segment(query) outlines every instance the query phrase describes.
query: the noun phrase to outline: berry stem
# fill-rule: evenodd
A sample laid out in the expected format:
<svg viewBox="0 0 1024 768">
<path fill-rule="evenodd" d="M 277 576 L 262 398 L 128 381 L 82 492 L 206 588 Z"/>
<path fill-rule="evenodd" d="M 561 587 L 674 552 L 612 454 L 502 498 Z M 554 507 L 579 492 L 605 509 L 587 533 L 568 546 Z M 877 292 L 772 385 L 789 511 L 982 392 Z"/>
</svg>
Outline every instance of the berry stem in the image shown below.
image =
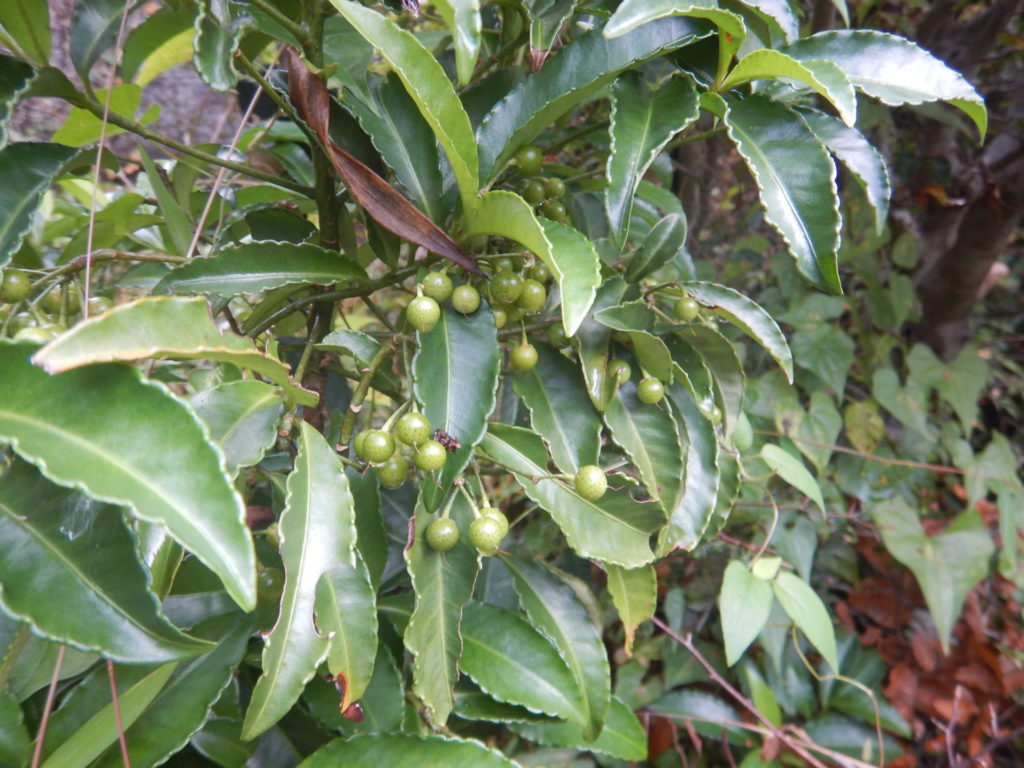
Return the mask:
<svg viewBox="0 0 1024 768">
<path fill-rule="evenodd" d="M 347 444 L 351 438 L 357 414 L 366 398 L 373 377 L 386 360 L 390 359 L 395 349 L 396 340 L 392 339 L 390 343 L 382 345 L 364 372 L 354 392 L 347 412 L 341 427 L 340 440 L 341 444 Z"/>
</svg>

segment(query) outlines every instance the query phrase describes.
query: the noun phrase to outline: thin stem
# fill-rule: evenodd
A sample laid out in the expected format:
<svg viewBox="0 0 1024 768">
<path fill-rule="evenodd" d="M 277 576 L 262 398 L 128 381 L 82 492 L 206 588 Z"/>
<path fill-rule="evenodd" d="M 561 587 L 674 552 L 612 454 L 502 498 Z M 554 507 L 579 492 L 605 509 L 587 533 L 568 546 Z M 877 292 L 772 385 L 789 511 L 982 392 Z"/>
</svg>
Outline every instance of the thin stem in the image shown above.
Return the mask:
<svg viewBox="0 0 1024 768">
<path fill-rule="evenodd" d="M 779 431 L 755 430 L 756 433 L 781 437 L 785 436 L 795 441 L 816 447 L 827 448 L 835 452 L 857 456 L 875 462 L 890 465 L 931 470 L 931 471 L 949 473 L 967 476 L 971 474 L 956 467 L 945 465 L 883 457 L 877 455 L 838 445 L 820 442 L 792 435 L 784 435 Z"/>
<path fill-rule="evenodd" d="M 668 143 L 663 151 L 669 151 L 680 146 L 701 141 L 726 132 L 726 128 L 722 127 L 708 130 L 691 136 L 682 136 Z"/>
<path fill-rule="evenodd" d="M 771 493 L 769 491 L 767 495 L 773 511 L 773 518 L 772 523 L 763 543 L 756 553 L 751 564 L 756 563 L 760 558 L 769 545 L 774 535 L 779 519 L 779 510 Z"/>
<path fill-rule="evenodd" d="M 109 658 L 107 662 L 108 677 L 109 681 L 116 726 L 124 768 L 130 768 L 130 762 L 120 708 L 113 663 Z"/>
<path fill-rule="evenodd" d="M 254 6 L 264 13 L 290 33 L 299 42 L 303 45 L 308 42 L 308 37 L 307 30 L 301 25 L 297 23 L 281 11 L 271 3 L 266 0 L 249 0 L 250 4 Z"/>
<path fill-rule="evenodd" d="M 309 129 L 305 122 L 298 114 L 290 103 L 280 95 L 259 70 L 242 52 L 238 51 L 235 55 L 235 59 L 268 97 L 274 102 L 277 107 L 295 123 L 306 136 L 312 145 L 320 143 L 319 137 Z"/>
<path fill-rule="evenodd" d="M 36 742 L 31 763 L 31 768 L 38 768 L 40 761 L 48 723 L 54 705 L 58 683 L 60 678 L 60 670 L 63 662 L 66 646 L 62 645 L 59 648 L 41 719 L 36 738 Z"/>
<path fill-rule="evenodd" d="M 342 424 L 339 438 L 339 442 L 343 444 L 348 443 L 354 430 L 355 419 L 364 402 L 374 376 L 386 360 L 390 359 L 395 349 L 395 340 L 390 343 L 382 345 L 364 372 L 353 394 L 349 407 Z"/>
<path fill-rule="evenodd" d="M 313 318 L 312 324 L 309 330 L 307 340 L 300 359 L 293 374 L 293 378 L 301 384 L 313 352 L 317 343 L 321 340 L 322 334 L 320 333 L 322 324 L 321 317 L 318 313 Z"/>
<path fill-rule="evenodd" d="M 113 261 L 117 260 L 180 263 L 190 260 L 184 257 L 165 254 L 159 254 L 135 252 L 112 249 L 101 249 L 92 253 L 91 258 L 86 255 L 79 256 L 73 259 L 66 264 L 32 283 L 32 289 L 35 290 L 58 277 L 80 271 L 85 268 L 90 261 L 94 264 L 101 261 Z"/>
</svg>

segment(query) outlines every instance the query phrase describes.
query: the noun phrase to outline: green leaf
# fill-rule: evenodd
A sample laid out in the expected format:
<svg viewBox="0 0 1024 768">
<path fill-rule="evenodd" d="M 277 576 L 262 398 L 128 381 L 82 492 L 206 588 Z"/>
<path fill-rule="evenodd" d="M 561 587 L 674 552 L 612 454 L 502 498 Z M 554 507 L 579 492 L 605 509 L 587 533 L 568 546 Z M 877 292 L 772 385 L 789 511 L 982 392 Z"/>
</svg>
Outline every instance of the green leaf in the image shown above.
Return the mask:
<svg viewBox="0 0 1024 768">
<path fill-rule="evenodd" d="M 577 351 L 590 399 L 599 412 L 604 412 L 615 393 L 617 383 L 614 378 L 608 375 L 609 349 L 611 330 L 604 324 L 596 320 L 596 315 L 604 310 L 612 308 L 619 304 L 627 287 L 621 278 L 613 277 L 604 282 L 596 293 L 591 310 L 584 318 L 573 340 L 573 344 Z"/>
<path fill-rule="evenodd" d="M 820 487 L 817 482 L 800 460 L 776 445 L 766 444 L 761 451 L 760 456 L 765 463 L 785 481 L 798 490 L 817 504 L 823 515 L 826 514 L 825 506 Z"/>
<path fill-rule="evenodd" d="M 534 344 L 538 354 L 538 363 L 532 370 L 515 376 L 515 391 L 530 410 L 532 427 L 544 438 L 559 469 L 567 473 L 575 473 L 582 465 L 597 464 L 600 446 L 601 422 L 596 412 L 586 399 L 586 391 L 580 372 L 567 358 L 548 345 L 539 342 Z"/>
<path fill-rule="evenodd" d="M 510 571 L 522 606 L 533 625 L 552 642 L 568 665 L 583 696 L 584 717 L 583 735 L 591 742 L 601 733 L 610 705 L 610 673 L 607 657 L 598 628 L 592 622 L 586 610 L 571 587 L 546 567 L 535 561 L 513 556 L 502 556 L 502 560 Z"/>
<path fill-rule="evenodd" d="M 635 502 L 626 490 L 609 491 L 597 502 L 585 500 L 573 488 L 559 480 L 543 479 L 547 474 L 547 453 L 539 435 L 528 430 L 492 423 L 480 447 L 484 452 L 514 473 L 527 496 L 548 512 L 563 531 L 569 544 L 579 555 L 629 567 L 636 567 L 652 561 L 654 557 L 649 544 L 650 535 L 664 523 L 663 513 L 656 504 Z"/>
<path fill-rule="evenodd" d="M 710 523 L 715 510 L 719 481 L 719 449 L 714 427 L 706 416 L 700 412 L 694 399 L 680 382 L 666 389 L 682 436 L 687 447 L 685 481 L 681 492 L 674 500 L 670 500 L 668 525 L 659 533 L 657 551 L 661 557 L 678 547 L 690 552 L 702 539 Z"/>
<path fill-rule="evenodd" d="M 717 331 L 704 325 L 692 324 L 677 331 L 677 338 L 695 348 L 711 374 L 712 384 L 723 412 L 725 437 L 731 437 L 742 412 L 746 385 L 746 378 L 733 344 Z"/>
<path fill-rule="evenodd" d="M 194 52 L 192 57 L 195 69 L 204 82 L 216 91 L 228 91 L 234 88 L 237 83 L 238 77 L 233 66 L 233 57 L 239 45 L 239 29 L 233 21 L 228 0 L 199 0 L 199 11 L 194 20 L 195 32 L 193 43 Z"/>
<path fill-rule="evenodd" d="M 193 29 L 194 8 L 186 6 L 175 8 L 164 6 L 151 14 L 137 26 L 126 33 L 120 65 L 120 74 L 123 82 L 133 82 L 143 87 L 157 75 L 166 70 L 161 68 L 168 62 L 185 63 L 191 58 Z"/>
<path fill-rule="evenodd" d="M 640 181 L 657 156 L 672 137 L 696 120 L 699 115 L 696 87 L 693 79 L 687 76 L 670 77 L 655 89 L 648 87 L 638 73 L 623 73 L 611 88 L 610 138 L 611 144 L 606 171 L 605 205 L 617 245 L 622 249 L 627 239 L 634 195 Z"/>
<path fill-rule="evenodd" d="M 356 551 L 353 563 L 343 563 L 326 572 L 317 583 L 315 601 L 316 622 L 320 634 L 329 640 L 327 663 L 330 673 L 344 686 L 342 699 L 338 706 L 340 712 L 344 712 L 352 702 L 360 700 L 367 688 L 373 672 L 377 649 L 377 626 L 376 597 L 366 565 Z"/>
<path fill-rule="evenodd" d="M 840 397 L 844 391 L 847 376 L 854 362 L 855 342 L 835 323 L 821 323 L 811 329 L 797 331 L 792 338 L 792 347 L 798 367 L 815 375 L 830 388 L 835 397 Z"/>
<path fill-rule="evenodd" d="M 523 707 L 498 701 L 483 692 L 461 690 L 456 693 L 456 706 L 454 711 L 457 716 L 465 720 L 503 723 L 526 722 L 550 722 L 555 719 L 546 715 L 536 714 Z"/>
<path fill-rule="evenodd" d="M 334 352 L 338 354 L 350 354 L 360 367 L 367 367 L 380 349 L 380 342 L 362 331 L 339 330 L 327 334 L 321 343 L 317 345 L 317 349 Z"/>
<path fill-rule="evenodd" d="M 44 195 L 66 163 L 78 153 L 76 149 L 54 144 L 30 142 L 20 142 L 7 145 L 0 150 L 0 177 L 5 181 L 0 187 L 0 269 L 6 266 L 12 254 L 20 248 L 24 236 L 31 226 L 32 218 Z"/>
<path fill-rule="evenodd" d="M 479 566 L 479 556 L 467 543 L 461 543 L 446 553 L 436 552 L 425 541 L 425 529 L 437 517 L 427 513 L 421 504 L 417 504 L 415 515 L 415 538 L 412 546 L 404 554 L 409 574 L 416 596 L 415 608 L 403 635 L 406 647 L 413 656 L 413 691 L 423 703 L 430 721 L 437 727 L 443 727 L 454 706 L 453 686 L 458 676 L 458 663 L 463 643 L 460 631 L 463 607 L 471 597 Z M 468 503 L 461 495 L 455 501 L 456 506 Z"/>
<path fill-rule="evenodd" d="M 262 674 L 256 684 L 246 713 L 242 731 L 243 739 L 251 739 L 268 729 L 289 711 L 328 652 L 329 641 L 317 634 L 313 619 L 316 588 L 323 574 L 340 564 L 354 564 L 356 535 L 353 504 L 347 478 L 334 451 L 311 425 L 302 420 L 294 469 L 288 477 L 285 509 L 279 520 L 281 551 L 285 572 L 285 582 L 277 621 L 266 639 L 263 653 Z"/>
<path fill-rule="evenodd" d="M 239 467 L 256 465 L 276 440 L 278 423 L 284 411 L 284 405 L 281 395 L 275 388 L 256 380 L 242 380 L 227 383 L 195 394 L 189 400 L 190 407 L 206 425 L 211 439 L 222 449 L 229 474 L 237 474 Z"/>
<path fill-rule="evenodd" d="M 885 547 L 893 557 L 912 571 L 920 586 L 935 624 L 944 652 L 949 653 L 949 642 L 953 627 L 968 592 L 989 574 L 991 557 L 995 550 L 991 537 L 976 510 L 964 511 L 941 533 L 931 537 L 926 535 L 915 512 L 899 496 L 872 507 L 871 513 L 880 530 Z"/>
<path fill-rule="evenodd" d="M 522 4 L 530 20 L 530 40 L 531 54 L 550 51 L 565 22 L 571 17 L 575 4 L 574 0 L 523 0 Z"/>
<path fill-rule="evenodd" d="M 22 701 L 51 683 L 56 659 L 63 648 L 63 662 L 59 672 L 61 680 L 79 675 L 95 664 L 99 657 L 97 653 L 79 651 L 75 648 L 45 639 L 31 632 L 27 623 L 13 619 L 5 611 L 0 611 L 0 656 L 6 680 L 6 688 L 18 701 Z"/>
<path fill-rule="evenodd" d="M 768 582 L 753 575 L 748 567 L 738 560 L 732 560 L 725 569 L 718 604 L 727 664 L 731 667 L 739 660 L 767 623 L 773 602 L 772 588 Z"/>
<path fill-rule="evenodd" d="M 662 218 L 651 228 L 629 263 L 624 277 L 629 282 L 636 282 L 655 272 L 667 263 L 681 251 L 685 251 L 685 243 L 687 235 L 687 220 L 684 213 L 670 213 Z"/>
<path fill-rule="evenodd" d="M 297 244 L 282 242 L 263 241 L 246 243 L 223 249 L 213 257 L 194 259 L 176 268 L 163 277 L 152 291 L 157 294 L 202 294 L 215 293 L 222 296 L 235 296 L 264 291 L 292 284 L 332 285 L 341 282 L 367 279 L 366 271 L 340 254 L 309 243 Z"/>
<path fill-rule="evenodd" d="M 715 739 L 722 739 L 724 734 L 732 744 L 747 744 L 748 733 L 745 729 L 734 724 L 741 721 L 741 717 L 734 707 L 716 696 L 691 688 L 681 690 L 674 691 L 649 704 L 646 708 L 650 712 L 672 718 L 678 718 L 690 723 L 698 734 Z"/>
<path fill-rule="evenodd" d="M 470 214 L 478 205 L 479 174 L 476 144 L 469 118 L 443 68 L 431 52 L 410 33 L 378 13 L 348 0 L 330 0 L 338 10 L 368 42 L 372 44 L 398 75 L 437 137 L 451 164 L 465 213 Z"/>
<path fill-rule="evenodd" d="M 127 11 L 125 4 L 122 0 L 79 0 L 75 4 L 70 27 L 69 48 L 70 56 L 76 71 L 82 80 L 88 80 L 89 71 L 101 54 L 115 42 L 122 17 Z"/>
<path fill-rule="evenodd" d="M 193 233 L 193 228 L 187 212 L 182 207 L 164 182 L 164 179 L 144 148 L 140 146 L 138 151 L 148 180 L 158 203 L 158 209 L 164 217 L 170 241 L 167 245 L 168 249 L 181 256 L 189 255 Z"/>
<path fill-rule="evenodd" d="M 0 478 L 0 601 L 9 614 L 31 622 L 36 632 L 56 641 L 103 653 L 109 658 L 128 663 L 158 663 L 202 653 L 209 645 L 183 634 L 164 617 L 154 594 L 149 590 L 148 572 L 138 560 L 134 540 L 117 509 L 91 500 L 78 493 L 49 483 L 33 466 L 19 461 Z"/>
<path fill-rule="evenodd" d="M 0 6 L 0 40 L 19 56 L 28 60 L 38 66 L 45 66 L 48 62 L 51 50 L 48 4 L 37 0 L 5 0 Z"/>
<path fill-rule="evenodd" d="M 876 232 L 881 235 L 886 225 L 891 195 L 891 186 L 886 162 L 879 151 L 865 139 L 859 131 L 828 114 L 807 109 L 799 113 L 814 134 L 827 148 L 852 174 L 864 191 L 875 213 Z"/>
<path fill-rule="evenodd" d="M 843 417 L 844 433 L 853 447 L 859 451 L 869 454 L 873 453 L 885 435 L 885 424 L 876 405 L 872 400 L 851 402 L 844 410 Z"/>
<path fill-rule="evenodd" d="M 192 412 L 158 384 L 144 382 L 137 371 L 123 366 L 91 366 L 51 377 L 27 361 L 34 345 L 0 342 L 0 440 L 12 443 L 17 453 L 39 466 L 45 476 L 63 485 L 81 487 L 93 498 L 130 506 L 139 518 L 165 526 L 172 537 L 189 550 L 222 579 L 231 597 L 245 610 L 255 606 L 255 572 L 252 542 L 244 521 L 243 503 L 231 484 L 219 451 L 207 442 L 205 432 Z"/>
<path fill-rule="evenodd" d="M 609 755 L 619 760 L 644 761 L 648 755 L 647 738 L 643 726 L 630 708 L 617 697 L 612 697 L 606 723 L 596 740 L 586 740 L 580 727 L 574 723 L 549 723 L 515 724 L 510 727 L 523 738 L 541 745 L 590 751 Z"/>
<path fill-rule="evenodd" d="M 435 484 L 430 484 L 438 491 L 427 498 L 431 510 L 436 509 L 443 494 L 463 471 L 486 430 L 487 419 L 494 407 L 500 366 L 497 331 L 490 313 L 482 308 L 471 315 L 462 315 L 446 305 L 437 324 L 430 332 L 418 334 L 419 346 L 413 360 L 413 385 L 416 398 L 423 406 L 423 412 L 434 429 L 443 429 L 461 442 L 461 448 L 449 454 Z M 474 375 L 466 376 L 465 371 L 472 371 Z"/>
<path fill-rule="evenodd" d="M 452 33 L 455 53 L 457 78 L 459 86 L 465 86 L 470 83 L 479 53 L 481 42 L 481 20 L 479 0 L 435 0 L 434 4 Z"/>
<path fill-rule="evenodd" d="M 839 240 L 840 219 L 835 165 L 822 145 L 797 114 L 786 107 L 758 95 L 751 95 L 741 101 L 730 101 L 725 117 L 726 128 L 757 183 L 766 218 L 783 238 L 801 274 L 818 287 L 833 293 L 841 293 L 836 257 Z"/>
<path fill-rule="evenodd" d="M 938 101 L 947 101 L 965 112 L 977 125 L 982 140 L 986 136 L 987 112 L 982 97 L 962 76 L 913 42 L 898 36 L 873 30 L 835 30 L 816 34 L 798 41 L 781 50 L 797 60 L 829 60 L 838 65 L 856 88 L 890 106 Z"/>
<path fill-rule="evenodd" d="M 51 138 L 53 142 L 78 147 L 96 142 L 104 131 L 106 136 L 123 133 L 125 129 L 108 123 L 104 130 L 102 120 L 90 111 L 79 107 L 72 107 L 64 123 Z M 113 87 L 110 97 L 110 112 L 135 121 L 135 116 L 141 101 L 142 88 L 135 84 L 124 84 Z M 160 116 L 160 106 L 155 104 L 147 108 L 145 112 L 137 121 L 140 125 L 147 125 L 153 122 Z M 98 90 L 95 95 L 101 103 L 105 102 L 107 90 Z"/>
<path fill-rule="evenodd" d="M 0 54 L 0 150 L 7 145 L 8 137 L 7 124 L 17 103 L 26 92 L 35 76 L 35 71 L 26 63 L 10 56 Z"/>
<path fill-rule="evenodd" d="M 908 382 L 934 388 L 953 408 L 959 419 L 965 434 L 970 435 L 977 412 L 977 403 L 979 395 L 989 377 L 989 368 L 974 346 L 965 346 L 951 363 L 945 364 L 937 358 L 930 348 L 922 344 L 915 344 L 907 357 L 908 373 Z"/>
<path fill-rule="evenodd" d="M 300 764 L 299 768 L 336 768 L 343 765 L 347 768 L 437 768 L 516 768 L 516 764 L 497 751 L 489 748 L 479 742 L 443 736 L 424 736 L 402 733 L 359 735 L 349 739 L 337 739 L 322 747 Z"/>
<path fill-rule="evenodd" d="M 111 744 L 116 742 L 122 729 L 128 729 L 142 715 L 164 686 L 179 662 L 171 662 L 155 669 L 138 674 L 131 685 L 118 687 L 119 718 L 115 716 L 114 705 L 112 701 L 98 711 L 75 730 L 59 741 L 54 738 L 58 733 L 58 718 L 67 703 L 62 706 L 47 733 L 51 744 L 55 742 L 60 744 L 42 763 L 43 768 L 85 768 Z M 106 669 L 102 676 L 106 678 Z"/>
<path fill-rule="evenodd" d="M 839 667 L 834 631 L 828 611 L 821 599 L 808 584 L 794 574 L 785 571 L 780 573 L 772 583 L 773 592 L 786 613 L 819 652 L 832 669 L 833 673 L 838 673 Z"/>
<path fill-rule="evenodd" d="M 770 25 L 780 36 L 784 41 L 789 42 L 799 37 L 799 21 L 793 8 L 787 0 L 743 0 L 742 4 L 754 11 L 756 17 L 760 18 Z"/>
<path fill-rule="evenodd" d="M 653 617 L 657 600 L 657 578 L 653 566 L 643 566 L 639 568 L 629 569 L 610 564 L 605 567 L 607 578 L 607 586 L 625 631 L 625 651 L 628 656 L 632 656 L 632 647 L 636 628 Z"/>
<path fill-rule="evenodd" d="M 471 602 L 465 606 L 461 631 L 464 644 L 460 667 L 484 691 L 499 701 L 520 705 L 533 712 L 537 712 L 585 723 L 586 711 L 573 675 L 557 650 L 528 622 L 517 614 L 487 604 Z"/>
<path fill-rule="evenodd" d="M 477 142 L 480 148 L 480 178 L 488 186 L 503 170 L 506 162 L 519 147 L 529 142 L 545 128 L 573 107 L 597 94 L 623 70 L 664 53 L 684 47 L 710 34 L 710 27 L 703 22 L 672 18 L 652 22 L 614 40 L 605 39 L 598 29 L 579 36 L 565 46 L 538 72 L 526 80 L 495 105 L 477 129 Z"/>
<path fill-rule="evenodd" d="M 221 332 L 211 318 L 206 302 L 203 298 L 147 297 L 117 307 L 78 325 L 39 351 L 32 360 L 52 374 L 102 362 L 132 361 L 156 357 L 180 359 L 209 359 L 251 369 L 282 387 L 291 399 L 302 405 L 316 405 L 317 395 L 291 381 L 289 369 L 285 364 L 260 352 L 250 339 Z"/>
<path fill-rule="evenodd" d="M 23 719 L 23 714 L 18 702 L 12 694 L 4 689 L 0 688 L 0 762 L 16 765 L 23 765 L 28 763 L 31 745 L 31 741 Z"/>
<path fill-rule="evenodd" d="M 810 406 L 800 423 L 796 435 L 792 435 L 799 449 L 814 465 L 820 476 L 825 472 L 835 444 L 842 426 L 842 417 L 836 408 L 831 397 L 820 390 L 815 390 L 811 395 Z"/>
<path fill-rule="evenodd" d="M 644 404 L 638 398 L 635 377 L 616 389 L 615 394 L 604 414 L 604 420 L 608 427 L 612 440 L 622 448 L 638 471 L 648 493 L 652 498 L 660 500 L 663 506 L 671 506 L 679 495 L 685 474 L 684 453 L 675 419 L 670 409 Z"/>
<path fill-rule="evenodd" d="M 872 394 L 876 401 L 891 413 L 902 424 L 917 432 L 921 436 L 931 441 L 935 439 L 935 428 L 929 423 L 928 402 L 928 389 L 909 379 L 905 387 L 901 387 L 897 373 L 890 368 L 875 369 L 872 379 Z"/>
<path fill-rule="evenodd" d="M 768 49 L 761 49 L 751 52 L 739 60 L 719 88 L 726 91 L 753 80 L 764 79 L 771 80 L 784 79 L 802 82 L 826 99 L 833 105 L 846 125 L 851 126 L 856 123 L 857 109 L 856 95 L 852 85 L 841 68 L 831 61 L 804 59 L 799 61 L 780 51 Z"/>
<path fill-rule="evenodd" d="M 692 298 L 723 317 L 763 347 L 778 364 L 786 375 L 789 382 L 793 382 L 793 357 L 782 331 L 769 314 L 756 303 L 734 289 L 714 283 L 706 282 L 688 282 L 680 284 Z"/>
<path fill-rule="evenodd" d="M 234 613 L 214 620 L 196 630 L 198 635 L 217 644 L 213 649 L 191 661 L 181 663 L 145 711 L 125 733 L 131 765 L 156 765 L 180 750 L 209 717 L 211 709 L 223 690 L 234 678 L 236 669 L 246 649 L 253 627 L 249 620 Z M 120 748 L 113 746 L 93 765 L 97 768 L 118 768 L 124 764 Z"/>
</svg>

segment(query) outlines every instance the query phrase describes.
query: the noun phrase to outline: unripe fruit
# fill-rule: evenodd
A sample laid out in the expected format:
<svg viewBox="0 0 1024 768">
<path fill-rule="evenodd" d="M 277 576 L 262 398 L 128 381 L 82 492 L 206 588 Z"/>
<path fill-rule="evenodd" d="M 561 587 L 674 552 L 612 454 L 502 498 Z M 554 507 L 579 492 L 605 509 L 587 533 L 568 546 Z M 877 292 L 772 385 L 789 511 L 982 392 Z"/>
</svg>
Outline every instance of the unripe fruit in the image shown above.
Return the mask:
<svg viewBox="0 0 1024 768">
<path fill-rule="evenodd" d="M 61 290 L 57 287 L 53 287 L 40 298 L 40 305 L 44 311 L 50 314 L 54 314 L 59 313 L 62 305 L 61 296 Z"/>
<path fill-rule="evenodd" d="M 507 324 L 507 314 L 505 310 L 498 308 L 493 308 L 492 312 L 494 319 L 496 328 L 500 330 Z"/>
<path fill-rule="evenodd" d="M 34 326 L 21 328 L 13 337 L 15 341 L 25 341 L 38 344 L 45 344 L 54 338 L 57 335 L 49 328 Z"/>
<path fill-rule="evenodd" d="M 472 286 L 467 284 L 457 287 L 453 292 L 451 299 L 453 308 L 457 311 L 463 314 L 470 314 L 476 311 L 480 305 L 480 296 L 476 289 Z"/>
<path fill-rule="evenodd" d="M 489 285 L 489 291 L 492 298 L 497 302 L 508 304 L 515 302 L 523 292 L 523 280 L 515 272 L 499 272 L 491 278 Z"/>
<path fill-rule="evenodd" d="M 563 180 L 555 177 L 544 179 L 544 189 L 545 197 L 549 199 L 555 199 L 564 197 L 566 190 L 565 184 Z"/>
<path fill-rule="evenodd" d="M 541 204 L 546 196 L 546 188 L 544 183 L 536 179 L 526 180 L 520 187 L 519 191 L 524 200 L 533 205 Z"/>
<path fill-rule="evenodd" d="M 357 451 L 362 458 L 371 463 L 383 463 L 394 454 L 396 446 L 394 440 L 390 434 L 381 430 L 367 430 L 361 442 L 357 442 Z"/>
<path fill-rule="evenodd" d="M 423 279 L 421 284 L 423 295 L 432 299 L 439 303 L 446 301 L 451 295 L 453 291 L 453 285 L 451 280 L 446 273 L 434 271 L 430 271 Z"/>
<path fill-rule="evenodd" d="M 0 301 L 8 303 L 16 303 L 27 299 L 31 292 L 31 281 L 26 273 L 18 269 L 9 268 L 3 272 L 2 278 L 0 278 Z"/>
<path fill-rule="evenodd" d="M 480 516 L 470 525 L 469 532 L 470 541 L 482 555 L 489 556 L 496 554 L 504 537 L 500 523 L 491 516 Z"/>
<path fill-rule="evenodd" d="M 697 301 L 692 298 L 687 296 L 679 299 L 674 306 L 674 313 L 677 319 L 683 322 L 689 322 L 695 319 L 698 315 L 700 310 L 700 306 Z"/>
<path fill-rule="evenodd" d="M 411 301 L 407 307 L 406 314 L 410 324 L 418 331 L 422 333 L 430 331 L 437 323 L 440 318 L 440 307 L 435 299 L 425 296 L 418 296 Z"/>
<path fill-rule="evenodd" d="M 640 381 L 637 391 L 638 398 L 645 404 L 654 404 L 662 400 L 664 396 L 664 386 L 661 381 L 653 377 L 646 377 Z"/>
<path fill-rule="evenodd" d="M 585 465 L 579 469 L 574 480 L 575 489 L 580 496 L 591 501 L 596 501 L 603 496 L 607 488 L 607 479 L 603 470 L 595 465 Z"/>
<path fill-rule="evenodd" d="M 526 343 L 522 343 L 514 347 L 510 352 L 510 363 L 512 368 L 518 372 L 527 372 L 533 369 L 536 365 L 538 361 L 538 355 L 536 349 L 532 344 Z"/>
<path fill-rule="evenodd" d="M 514 324 L 522 320 L 524 316 L 523 310 L 516 304 L 515 304 L 505 306 L 506 322 Z"/>
<path fill-rule="evenodd" d="M 114 304 L 110 299 L 100 296 L 91 296 L 88 301 L 88 309 L 90 317 L 103 313 L 113 308 Z"/>
<path fill-rule="evenodd" d="M 544 307 L 547 297 L 547 292 L 543 285 L 539 282 L 532 279 L 523 281 L 521 292 L 515 304 L 527 314 L 534 314 L 540 312 Z"/>
<path fill-rule="evenodd" d="M 525 145 L 517 150 L 515 156 L 515 160 L 521 172 L 525 175 L 535 175 L 540 171 L 543 163 L 543 153 L 536 145 Z"/>
<path fill-rule="evenodd" d="M 283 591 L 285 579 L 283 572 L 279 568 L 270 567 L 260 569 L 257 574 L 257 597 L 260 602 L 275 603 L 279 600 Z"/>
<path fill-rule="evenodd" d="M 608 367 L 608 375 L 615 380 L 619 386 L 620 386 L 630 379 L 631 375 L 631 368 L 628 363 L 622 360 L 613 360 Z"/>
<path fill-rule="evenodd" d="M 569 216 L 565 205 L 560 201 L 553 199 L 546 199 L 541 206 L 541 211 L 542 215 L 557 222 L 565 222 Z"/>
<path fill-rule="evenodd" d="M 733 445 L 737 450 L 744 451 L 750 448 L 753 442 L 753 431 L 749 420 L 745 412 L 740 412 L 732 436 Z"/>
<path fill-rule="evenodd" d="M 547 265 L 541 261 L 536 261 L 530 269 L 529 272 L 529 277 L 534 280 L 542 284 L 547 283 L 551 278 L 551 272 Z"/>
<path fill-rule="evenodd" d="M 550 326 L 547 333 L 547 339 L 550 344 L 557 348 L 562 348 L 568 344 L 568 337 L 561 322 Z"/>
<path fill-rule="evenodd" d="M 509 527 L 509 523 L 507 518 L 499 509 L 492 507 L 487 507 L 480 510 L 480 516 L 492 518 L 499 523 L 502 539 L 508 533 Z"/>
<path fill-rule="evenodd" d="M 434 440 L 428 440 L 419 444 L 413 458 L 414 462 L 418 468 L 424 471 L 432 471 L 440 469 L 445 463 L 447 456 L 447 451 L 440 443 Z"/>
<path fill-rule="evenodd" d="M 431 548 L 439 552 L 446 552 L 455 547 L 459 539 L 459 530 L 455 522 L 449 518 L 439 518 L 431 523 L 426 530 L 426 541 Z"/>
<path fill-rule="evenodd" d="M 516 262 L 511 256 L 503 256 L 493 260 L 493 265 L 496 272 L 512 272 L 516 271 Z"/>
<path fill-rule="evenodd" d="M 429 421 L 424 415 L 418 412 L 407 412 L 400 417 L 395 425 L 394 434 L 399 441 L 408 445 L 416 445 L 429 439 L 431 434 Z"/>
<path fill-rule="evenodd" d="M 407 477 L 409 469 L 409 463 L 404 457 L 396 453 L 375 469 L 378 479 L 383 487 L 390 489 L 394 489 L 400 487 L 405 481 Z"/>
<path fill-rule="evenodd" d="M 723 414 L 720 408 L 716 404 L 712 409 L 710 413 L 709 418 L 713 424 L 717 426 L 717 425 L 721 424 L 723 418 Z"/>
</svg>

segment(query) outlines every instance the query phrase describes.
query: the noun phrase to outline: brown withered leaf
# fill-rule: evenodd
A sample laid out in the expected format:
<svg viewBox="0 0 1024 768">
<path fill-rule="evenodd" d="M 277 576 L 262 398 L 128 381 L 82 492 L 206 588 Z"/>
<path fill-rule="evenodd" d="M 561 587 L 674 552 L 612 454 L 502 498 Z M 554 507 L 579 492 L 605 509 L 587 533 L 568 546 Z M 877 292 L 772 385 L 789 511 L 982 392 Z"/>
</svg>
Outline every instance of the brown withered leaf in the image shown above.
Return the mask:
<svg viewBox="0 0 1024 768">
<path fill-rule="evenodd" d="M 330 155 L 333 164 L 358 203 L 382 226 L 399 236 L 442 256 L 474 274 L 485 276 L 471 257 L 459 247 L 452 238 L 381 177 L 330 139 L 329 131 L 330 97 L 322 82 L 310 72 L 294 49 L 288 48 L 286 54 L 289 77 L 289 96 L 298 114 L 319 137 Z"/>
</svg>

